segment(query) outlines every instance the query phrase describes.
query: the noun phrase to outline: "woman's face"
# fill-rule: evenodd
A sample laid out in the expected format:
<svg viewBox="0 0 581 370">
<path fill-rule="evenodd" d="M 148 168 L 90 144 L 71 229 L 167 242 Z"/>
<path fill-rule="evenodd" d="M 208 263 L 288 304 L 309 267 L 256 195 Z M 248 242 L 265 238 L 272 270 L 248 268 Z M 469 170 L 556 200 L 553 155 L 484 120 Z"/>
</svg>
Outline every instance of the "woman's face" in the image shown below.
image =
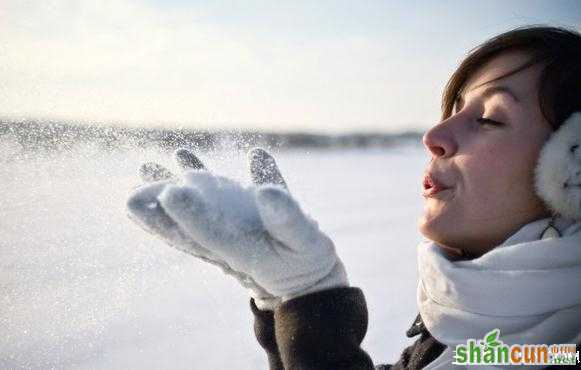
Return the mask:
<svg viewBox="0 0 581 370">
<path fill-rule="evenodd" d="M 423 141 L 431 156 L 424 181 L 425 209 L 419 221 L 420 232 L 426 237 L 436 242 L 450 252 L 462 250 L 478 257 L 498 245 L 525 224 L 539 218 L 549 215 L 534 190 L 534 170 L 540 149 L 552 131 L 550 126 L 541 113 L 537 93 L 537 86 L 542 66 L 537 64 L 507 77 L 490 82 L 496 78 L 516 69 L 528 60 L 528 55 L 521 52 L 506 52 L 493 59 L 482 67 L 469 79 L 452 115 L 429 130 L 423 137 Z M 481 118 L 489 119 L 497 122 L 486 121 Z"/>
</svg>

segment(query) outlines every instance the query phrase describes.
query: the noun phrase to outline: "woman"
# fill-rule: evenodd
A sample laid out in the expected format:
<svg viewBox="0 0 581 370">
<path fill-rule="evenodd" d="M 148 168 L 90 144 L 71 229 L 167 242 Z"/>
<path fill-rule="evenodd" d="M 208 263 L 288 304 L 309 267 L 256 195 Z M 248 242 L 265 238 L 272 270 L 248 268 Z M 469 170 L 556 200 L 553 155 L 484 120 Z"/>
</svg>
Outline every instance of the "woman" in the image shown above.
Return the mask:
<svg viewBox="0 0 581 370">
<path fill-rule="evenodd" d="M 451 369 L 464 360 L 457 346 L 486 336 L 490 348 L 506 345 L 581 343 L 581 294 L 574 290 L 581 280 L 581 151 L 573 139 L 581 142 L 581 115 L 566 119 L 581 108 L 581 34 L 552 27 L 525 27 L 499 35 L 473 50 L 452 76 L 444 92 L 442 121 L 424 135 L 423 142 L 432 157 L 424 181 L 425 208 L 418 227 L 427 240 L 418 247 L 419 267 L 418 307 L 420 312 L 406 336 L 417 338 L 395 365 L 377 365 L 375 369 Z M 250 153 L 250 169 L 255 186 L 245 188 L 230 179 L 210 174 L 193 154 L 184 150 L 177 152 L 178 161 L 187 169 L 179 186 L 168 171 L 156 164 L 142 166 L 142 177 L 152 183 L 137 190 L 127 202 L 131 217 L 146 229 L 176 247 L 217 266 L 250 290 L 257 339 L 267 353 L 270 369 L 374 369 L 373 361 L 360 346 L 367 330 L 367 312 L 363 291 L 348 284 L 347 274 L 331 240 L 319 230 L 316 222 L 304 214 L 289 192 L 272 156 L 257 148 Z M 539 165 L 537 159 L 551 137 L 551 146 Z"/>
</svg>

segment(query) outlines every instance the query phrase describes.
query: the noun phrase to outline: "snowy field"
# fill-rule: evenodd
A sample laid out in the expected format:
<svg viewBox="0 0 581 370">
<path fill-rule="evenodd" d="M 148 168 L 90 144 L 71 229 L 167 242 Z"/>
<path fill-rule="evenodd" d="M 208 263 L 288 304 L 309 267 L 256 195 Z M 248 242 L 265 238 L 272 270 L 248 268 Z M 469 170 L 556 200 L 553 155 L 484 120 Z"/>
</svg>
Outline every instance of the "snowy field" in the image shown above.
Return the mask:
<svg viewBox="0 0 581 370">
<path fill-rule="evenodd" d="M 169 247 L 144 232 L 126 218 L 125 201 L 132 188 L 139 184 L 137 169 L 142 162 L 152 160 L 171 165 L 171 155 L 150 150 L 105 151 L 88 147 L 64 154 L 15 156 L 15 148 L 8 143 L 0 141 L 0 369 L 267 369 L 266 357 L 253 336 L 252 317 L 246 292 L 232 279 L 223 275 L 216 269 Z M 404 346 L 411 342 L 404 334 L 416 315 L 415 293 L 417 278 L 415 245 L 422 239 L 415 225 L 422 209 L 421 176 L 427 161 L 427 153 L 418 145 L 396 147 L 392 149 L 274 152 L 290 189 L 333 240 L 347 268 L 352 285 L 361 287 L 365 293 L 370 314 L 369 329 L 363 345 L 376 363 L 395 362 Z M 199 155 L 211 170 L 248 182 L 244 152 L 214 151 Z"/>
</svg>

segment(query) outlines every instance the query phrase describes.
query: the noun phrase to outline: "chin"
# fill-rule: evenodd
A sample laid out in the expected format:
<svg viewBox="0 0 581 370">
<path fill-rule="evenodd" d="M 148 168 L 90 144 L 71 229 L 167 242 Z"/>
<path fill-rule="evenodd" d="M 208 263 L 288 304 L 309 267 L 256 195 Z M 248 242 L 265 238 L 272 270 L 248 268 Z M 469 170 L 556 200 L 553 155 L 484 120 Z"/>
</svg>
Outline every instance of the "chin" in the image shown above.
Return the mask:
<svg viewBox="0 0 581 370">
<path fill-rule="evenodd" d="M 444 249 L 447 253 L 455 255 L 462 254 L 459 248 L 455 247 L 456 243 L 449 237 L 458 229 L 451 230 L 449 226 L 453 223 L 444 223 L 442 219 L 427 216 L 429 215 L 424 215 L 418 219 L 418 230 L 424 237 L 434 242 Z"/>
<path fill-rule="evenodd" d="M 440 223 L 423 217 L 418 221 L 418 228 L 421 234 L 427 239 L 432 241 L 442 248 L 451 259 L 470 259 L 479 257 L 492 249 L 500 243 L 488 239 L 484 240 L 477 236 L 487 232 L 479 232 L 473 229 L 462 231 L 457 222 Z"/>
<path fill-rule="evenodd" d="M 422 216 L 418 222 L 418 229 L 421 234 L 426 238 L 437 243 L 439 243 L 443 242 L 442 238 L 440 237 L 440 233 L 427 221 Z"/>
<path fill-rule="evenodd" d="M 447 231 L 446 223 L 441 214 L 433 214 L 429 209 L 425 209 L 424 213 L 418 220 L 418 229 L 421 234 L 430 240 L 437 241 L 439 235 L 449 235 L 449 231 Z"/>
<path fill-rule="evenodd" d="M 442 249 L 449 259 L 453 260 L 457 260 L 462 258 L 467 255 L 466 252 L 459 248 L 452 247 L 450 242 L 446 240 L 443 240 L 437 237 L 437 235 L 431 237 L 431 234 L 427 234 L 420 230 L 424 236 L 428 239 L 432 241 L 441 249 Z"/>
</svg>

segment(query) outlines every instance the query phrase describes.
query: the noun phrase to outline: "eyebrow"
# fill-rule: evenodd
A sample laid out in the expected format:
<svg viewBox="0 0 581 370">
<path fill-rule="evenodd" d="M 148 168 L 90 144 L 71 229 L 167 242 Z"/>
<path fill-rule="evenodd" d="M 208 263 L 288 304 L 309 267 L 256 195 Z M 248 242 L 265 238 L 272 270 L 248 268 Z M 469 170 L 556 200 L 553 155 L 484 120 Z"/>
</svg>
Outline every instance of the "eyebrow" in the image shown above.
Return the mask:
<svg viewBox="0 0 581 370">
<path fill-rule="evenodd" d="M 484 100 L 488 100 L 493 96 L 497 94 L 505 94 L 509 96 L 516 102 L 520 102 L 520 100 L 517 96 L 509 87 L 502 85 L 495 85 L 487 88 L 483 91 L 481 95 Z M 463 106 L 464 102 L 463 96 L 459 95 L 456 99 L 455 105 Z"/>
</svg>

